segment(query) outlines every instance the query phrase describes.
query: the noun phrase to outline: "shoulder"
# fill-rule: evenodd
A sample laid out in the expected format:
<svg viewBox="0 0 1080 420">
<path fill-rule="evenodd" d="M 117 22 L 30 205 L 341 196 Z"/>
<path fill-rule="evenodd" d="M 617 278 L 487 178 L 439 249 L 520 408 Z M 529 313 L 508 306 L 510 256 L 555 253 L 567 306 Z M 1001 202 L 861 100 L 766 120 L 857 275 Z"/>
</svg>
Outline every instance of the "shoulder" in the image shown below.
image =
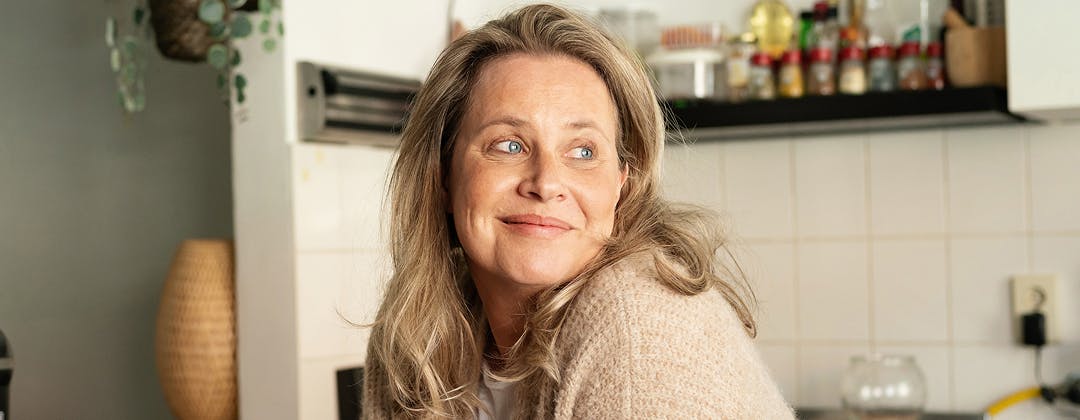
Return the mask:
<svg viewBox="0 0 1080 420">
<path fill-rule="evenodd" d="M 712 289 L 693 295 L 680 293 L 663 282 L 657 272 L 655 258 L 665 258 L 647 253 L 639 253 L 627 257 L 599 272 L 584 285 L 570 308 L 567 321 L 577 321 L 570 325 L 588 328 L 614 323 L 626 324 L 630 329 L 651 326 L 671 326 L 669 336 L 682 332 L 693 335 L 696 341 L 722 339 L 729 334 L 746 336 L 742 324 L 731 305 L 718 291 Z M 674 328 L 682 325 L 688 328 Z"/>
<path fill-rule="evenodd" d="M 691 417 L 705 412 L 724 418 L 791 418 L 791 414 L 733 308 L 718 290 L 712 289 L 693 295 L 683 294 L 664 284 L 656 273 L 652 254 L 637 254 L 617 263 L 588 280 L 568 310 L 557 347 L 560 357 L 564 409 L 602 412 L 613 410 L 634 417 L 643 413 L 664 417 L 678 412 Z"/>
</svg>

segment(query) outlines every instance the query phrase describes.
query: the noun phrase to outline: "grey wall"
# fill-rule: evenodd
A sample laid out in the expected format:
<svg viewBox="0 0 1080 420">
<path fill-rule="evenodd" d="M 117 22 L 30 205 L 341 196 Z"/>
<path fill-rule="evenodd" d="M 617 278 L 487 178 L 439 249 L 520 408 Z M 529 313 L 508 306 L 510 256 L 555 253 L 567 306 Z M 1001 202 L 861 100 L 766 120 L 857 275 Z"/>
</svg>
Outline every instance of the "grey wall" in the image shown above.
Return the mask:
<svg viewBox="0 0 1080 420">
<path fill-rule="evenodd" d="M 232 235 L 232 208 L 228 109 L 218 100 L 213 73 L 208 67 L 166 61 L 154 55 L 149 64 L 147 112 L 128 117 L 119 109 L 103 36 L 106 15 L 134 1 L 5 1 L 0 16 L 0 326 L 14 346 L 16 364 L 11 394 L 12 419 L 150 419 L 170 417 L 158 384 L 153 355 L 154 324 L 159 295 L 174 249 L 182 239 L 193 237 L 227 237 Z"/>
</svg>

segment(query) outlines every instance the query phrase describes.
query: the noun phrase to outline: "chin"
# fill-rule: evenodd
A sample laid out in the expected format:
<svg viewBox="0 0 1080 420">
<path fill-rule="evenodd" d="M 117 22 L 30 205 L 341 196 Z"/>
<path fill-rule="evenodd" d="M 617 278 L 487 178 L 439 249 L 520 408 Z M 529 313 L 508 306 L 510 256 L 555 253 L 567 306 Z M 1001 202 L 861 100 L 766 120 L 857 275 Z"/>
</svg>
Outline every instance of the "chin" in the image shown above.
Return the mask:
<svg viewBox="0 0 1080 420">
<path fill-rule="evenodd" d="M 578 257 L 581 253 L 572 254 L 563 251 L 558 255 L 551 255 L 535 254 L 520 260 L 518 264 L 508 270 L 509 279 L 513 282 L 523 286 L 546 287 L 557 285 L 569 280 L 581 272 L 596 252 L 589 252 L 590 258 L 582 259 Z"/>
</svg>

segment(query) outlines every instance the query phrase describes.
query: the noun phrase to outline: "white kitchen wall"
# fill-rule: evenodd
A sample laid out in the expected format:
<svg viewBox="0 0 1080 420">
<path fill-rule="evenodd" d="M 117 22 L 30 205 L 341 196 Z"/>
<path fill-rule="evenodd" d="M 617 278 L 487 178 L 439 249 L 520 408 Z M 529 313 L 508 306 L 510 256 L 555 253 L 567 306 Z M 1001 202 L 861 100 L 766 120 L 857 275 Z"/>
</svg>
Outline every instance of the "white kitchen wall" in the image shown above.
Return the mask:
<svg viewBox="0 0 1080 420">
<path fill-rule="evenodd" d="M 368 332 L 349 323 L 371 323 L 381 293 L 379 284 L 386 279 L 384 249 L 380 244 L 380 215 L 388 168 L 393 156 L 392 150 L 365 146 L 303 143 L 297 136 L 296 66 L 301 61 L 422 79 L 446 41 L 449 10 L 447 0 L 410 0 L 391 2 L 363 2 L 339 0 L 306 0 L 302 2 L 284 2 L 281 17 L 286 32 L 278 52 L 266 55 L 258 39 L 247 39 L 238 45 L 245 59 L 240 69 L 249 79 L 248 100 L 245 106 L 234 105 L 233 126 L 234 184 L 236 193 L 238 348 L 241 417 L 247 419 L 328 419 L 337 417 L 336 370 L 363 364 Z"/>
<path fill-rule="evenodd" d="M 837 406 L 839 376 L 850 355 L 874 350 L 915 354 L 928 375 L 932 409 L 979 409 L 1000 395 L 1031 382 L 1031 352 L 1010 345 L 1005 282 L 1011 273 L 1061 272 L 1061 296 L 1080 296 L 1080 222 L 1073 215 L 1080 212 L 1080 151 L 1075 141 L 1078 125 L 1059 127 L 1000 127 L 709 143 L 669 147 L 667 185 L 671 197 L 719 209 L 743 245 L 737 250 L 751 273 L 762 307 L 759 346 L 790 402 L 806 406 Z M 286 35 L 283 54 L 270 67 L 271 92 L 285 101 L 267 112 L 255 108 L 234 137 L 237 172 L 237 223 L 241 326 L 241 416 L 245 418 L 335 418 L 334 370 L 363 363 L 368 333 L 344 321 L 370 322 L 388 272 L 380 212 L 393 151 L 362 146 L 300 143 L 295 135 L 295 63 L 302 59 L 416 77 L 424 76 L 445 36 L 445 1 L 349 2 L 339 0 L 285 2 Z M 672 1 L 654 1 L 662 23 L 720 20 L 737 30 L 751 2 Z M 1079 326 L 1071 320 L 1061 327 L 1068 344 L 1047 351 L 1046 377 L 1058 380 L 1065 366 L 1078 366 Z M 521 3 L 504 0 L 462 0 L 455 2 L 454 15 L 473 27 Z M 1060 302 L 1061 318 L 1078 315 L 1076 302 Z M 612 3 L 597 0 L 568 2 L 585 8 Z M 790 2 L 804 8 L 811 0 Z"/>
<path fill-rule="evenodd" d="M 1048 273 L 1058 274 L 1058 315 L 1062 340 L 1044 351 L 1043 373 L 1049 382 L 1058 382 L 1069 372 L 1080 372 L 1080 141 L 1080 122 L 1062 125 L 1019 124 L 976 128 L 965 128 L 671 145 L 667 154 L 665 184 L 672 199 L 698 203 L 723 213 L 761 301 L 759 346 L 788 400 L 800 406 L 838 406 L 840 378 L 849 356 L 869 352 L 913 354 L 928 378 L 930 410 L 979 411 L 1006 394 L 1035 384 L 1033 351 L 1013 344 L 1008 281 L 1013 274 Z M 1056 418 L 1034 403 L 1006 412 L 1006 418 Z"/>
</svg>

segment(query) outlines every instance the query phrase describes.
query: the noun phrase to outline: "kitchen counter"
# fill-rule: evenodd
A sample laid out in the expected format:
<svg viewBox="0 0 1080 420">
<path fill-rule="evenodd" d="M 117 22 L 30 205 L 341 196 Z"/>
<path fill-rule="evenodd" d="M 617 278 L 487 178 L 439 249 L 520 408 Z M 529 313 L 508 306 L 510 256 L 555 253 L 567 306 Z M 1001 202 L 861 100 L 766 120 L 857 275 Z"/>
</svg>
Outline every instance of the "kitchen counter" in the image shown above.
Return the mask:
<svg viewBox="0 0 1080 420">
<path fill-rule="evenodd" d="M 797 418 L 801 420 L 850 420 L 842 409 L 834 408 L 796 408 Z M 952 413 L 928 412 L 920 416 L 920 420 L 986 420 L 990 418 L 982 413 Z"/>
</svg>

